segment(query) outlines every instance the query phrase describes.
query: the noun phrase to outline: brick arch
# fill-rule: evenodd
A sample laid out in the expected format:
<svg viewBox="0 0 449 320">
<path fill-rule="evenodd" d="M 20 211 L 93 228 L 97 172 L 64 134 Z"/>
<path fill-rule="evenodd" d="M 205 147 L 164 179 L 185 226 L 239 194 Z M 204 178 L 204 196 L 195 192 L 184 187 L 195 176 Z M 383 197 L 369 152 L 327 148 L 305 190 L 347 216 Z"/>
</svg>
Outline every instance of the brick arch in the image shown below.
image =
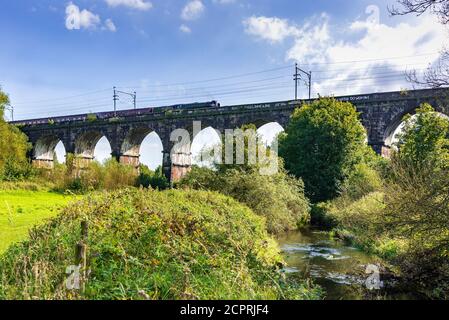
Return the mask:
<svg viewBox="0 0 449 320">
<path fill-rule="evenodd" d="M 53 168 L 54 165 L 55 149 L 58 143 L 60 142 L 64 143 L 62 138 L 55 134 L 47 134 L 38 138 L 33 144 L 33 162 L 37 167 L 44 168 Z"/>
<path fill-rule="evenodd" d="M 390 112 L 389 114 L 386 114 L 385 125 L 383 130 L 383 134 L 382 138 L 385 146 L 391 147 L 392 141 L 394 137 L 394 133 L 401 124 L 403 122 L 403 118 L 407 115 L 412 115 L 416 114 L 416 109 L 423 103 L 427 103 L 431 105 L 435 110 L 437 112 L 449 117 L 449 101 L 445 99 L 436 99 L 432 101 L 416 101 L 410 102 L 403 106 L 398 108 L 394 108 L 394 112 Z"/>
<path fill-rule="evenodd" d="M 110 136 L 106 133 L 100 130 L 89 130 L 78 134 L 75 140 L 75 156 L 82 158 L 91 160 L 94 159 L 94 155 L 95 147 L 102 137 L 106 137 L 112 149 L 113 145 L 112 147 Z"/>
<path fill-rule="evenodd" d="M 131 128 L 127 131 L 121 142 L 120 140 L 120 163 L 133 166 L 137 168 L 140 166 L 141 147 L 143 142 L 147 136 L 153 133 L 156 133 L 164 148 L 163 140 L 157 130 L 154 130 L 152 126 L 143 124 Z"/>
<path fill-rule="evenodd" d="M 130 156 L 134 156 L 138 157 L 140 154 L 140 147 L 144 139 L 150 134 L 155 131 L 148 126 L 138 126 L 133 128 L 128 131 L 121 144 L 121 155 Z"/>
</svg>

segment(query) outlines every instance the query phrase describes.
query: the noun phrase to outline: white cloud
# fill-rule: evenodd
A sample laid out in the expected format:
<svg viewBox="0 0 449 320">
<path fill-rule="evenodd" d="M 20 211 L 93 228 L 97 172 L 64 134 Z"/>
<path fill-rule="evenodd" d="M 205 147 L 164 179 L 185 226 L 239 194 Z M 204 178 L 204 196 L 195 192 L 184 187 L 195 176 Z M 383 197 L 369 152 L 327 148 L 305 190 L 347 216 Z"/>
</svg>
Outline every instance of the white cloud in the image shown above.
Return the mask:
<svg viewBox="0 0 449 320">
<path fill-rule="evenodd" d="M 105 28 L 110 31 L 113 32 L 115 32 L 117 29 L 115 25 L 111 19 L 107 19 L 105 22 Z"/>
<path fill-rule="evenodd" d="M 301 28 L 297 28 L 297 32 L 294 35 L 294 45 L 287 53 L 287 58 L 292 60 L 305 61 L 308 63 L 321 63 L 325 61 L 327 49 L 332 45 L 332 39 L 329 33 L 329 16 L 323 13 L 318 17 L 314 17 L 309 21 L 305 23 Z M 302 57 L 299 60 L 298 57 Z"/>
<path fill-rule="evenodd" d="M 66 8 L 66 18 L 65 25 L 68 30 L 93 29 L 98 28 L 102 23 L 100 16 L 93 13 L 85 9 L 81 11 L 78 6 L 70 2 Z M 106 19 L 104 26 L 101 27 L 102 30 L 107 30 L 113 32 L 115 32 L 117 29 L 115 25 L 111 19 Z"/>
<path fill-rule="evenodd" d="M 238 0 L 213 0 L 214 3 L 225 4 L 235 3 Z"/>
<path fill-rule="evenodd" d="M 80 11 L 79 7 L 71 2 L 66 6 L 66 19 L 65 24 L 67 29 L 70 30 L 89 29 L 93 29 L 97 27 L 101 22 L 101 20 L 99 16 L 85 9 Z"/>
<path fill-rule="evenodd" d="M 187 3 L 183 9 L 181 13 L 181 19 L 189 21 L 198 19 L 202 15 L 205 10 L 205 7 L 201 0 L 192 0 Z"/>
<path fill-rule="evenodd" d="M 438 53 L 447 39 L 446 31 L 432 16 L 422 16 L 415 25 L 403 22 L 393 26 L 382 24 L 374 24 L 370 22 L 356 21 L 347 28 L 348 33 L 356 31 L 361 32 L 361 36 L 353 41 L 343 40 L 330 42 L 323 46 L 323 61 L 334 69 L 339 68 L 338 72 L 331 72 L 326 74 L 327 79 L 316 82 L 314 90 L 327 94 L 337 92 L 341 94 L 350 94 L 354 92 L 370 92 L 394 90 L 398 90 L 404 87 L 410 87 L 404 76 L 406 70 L 421 69 L 427 67 L 429 63 L 434 63 L 439 57 Z M 302 52 L 295 48 L 289 51 L 288 58 L 298 60 L 308 60 Z M 362 61 L 366 62 L 346 64 L 335 64 L 342 61 Z M 357 82 L 353 79 L 362 79 Z"/>
<path fill-rule="evenodd" d="M 151 2 L 142 0 L 105 0 L 109 6 L 113 7 L 122 6 L 128 7 L 130 8 L 144 11 L 149 10 L 154 6 Z"/>
<path fill-rule="evenodd" d="M 266 40 L 273 43 L 278 42 L 282 42 L 286 38 L 292 36 L 297 35 L 299 31 L 296 27 L 289 24 L 288 20 L 275 17 L 266 17 L 262 16 L 258 17 L 253 16 L 243 21 L 245 28 L 245 32 L 248 34 L 256 37 L 263 40 Z"/>
<path fill-rule="evenodd" d="M 285 59 L 297 61 L 305 68 L 316 71 L 313 91 L 323 95 L 330 94 L 352 94 L 358 92 L 373 92 L 383 90 L 398 90 L 402 87 L 410 87 L 403 77 L 405 70 L 424 68 L 430 63 L 435 63 L 439 56 L 438 52 L 447 41 L 447 30 L 433 17 L 427 14 L 410 22 L 401 22 L 394 25 L 388 25 L 371 21 L 358 20 L 341 28 L 331 28 L 329 15 L 323 14 L 319 17 L 314 17 L 299 26 L 291 23 L 287 20 L 276 17 L 252 17 L 243 21 L 246 33 L 272 44 L 281 42 L 287 39 L 293 40 L 293 45 L 287 50 Z M 352 63 L 341 62 L 357 61 Z"/>
<path fill-rule="evenodd" d="M 186 33 L 191 33 L 191 29 L 187 26 L 184 24 L 182 24 L 179 29 L 180 29 L 181 32 Z"/>
</svg>

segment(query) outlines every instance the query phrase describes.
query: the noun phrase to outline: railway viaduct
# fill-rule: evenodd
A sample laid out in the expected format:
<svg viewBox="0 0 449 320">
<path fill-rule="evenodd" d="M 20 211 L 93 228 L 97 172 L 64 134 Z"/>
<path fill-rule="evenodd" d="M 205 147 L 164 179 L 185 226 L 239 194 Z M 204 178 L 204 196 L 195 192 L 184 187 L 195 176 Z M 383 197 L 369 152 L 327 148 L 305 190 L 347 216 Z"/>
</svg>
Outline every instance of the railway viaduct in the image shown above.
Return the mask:
<svg viewBox="0 0 449 320">
<path fill-rule="evenodd" d="M 276 122 L 286 129 L 293 110 L 309 100 L 297 100 L 254 104 L 201 108 L 188 107 L 176 109 L 170 108 L 139 109 L 133 112 L 119 111 L 112 116 L 103 118 L 75 116 L 18 121 L 14 122 L 28 137 L 33 147 L 30 156 L 37 167 L 52 168 L 56 145 L 62 140 L 67 153 L 72 153 L 85 165 L 94 159 L 94 150 L 98 141 L 104 136 L 110 141 L 112 156 L 124 164 L 138 166 L 140 146 L 144 138 L 154 130 L 159 136 L 163 146 L 163 166 L 165 174 L 173 181 L 179 179 L 190 167 L 189 151 L 171 154 L 174 143 L 170 138 L 171 132 L 176 129 L 186 129 L 190 134 L 193 142 L 193 121 L 200 121 L 203 128 L 211 127 L 222 132 L 226 129 L 234 129 L 250 123 L 259 127 L 267 123 Z M 449 89 L 424 89 L 408 91 L 379 93 L 336 97 L 337 100 L 351 102 L 360 113 L 363 124 L 367 131 L 368 143 L 378 154 L 387 155 L 392 142 L 392 136 L 405 114 L 413 113 L 420 104 L 426 102 L 431 104 L 437 111 L 449 116 Z"/>
</svg>

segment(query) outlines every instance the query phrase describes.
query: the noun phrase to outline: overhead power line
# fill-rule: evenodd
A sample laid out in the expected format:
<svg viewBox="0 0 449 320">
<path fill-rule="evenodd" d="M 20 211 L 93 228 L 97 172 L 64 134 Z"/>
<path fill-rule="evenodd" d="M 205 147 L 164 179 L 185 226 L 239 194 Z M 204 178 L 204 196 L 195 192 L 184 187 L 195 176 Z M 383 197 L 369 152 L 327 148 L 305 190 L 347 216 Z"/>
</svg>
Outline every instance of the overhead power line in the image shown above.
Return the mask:
<svg viewBox="0 0 449 320">
<path fill-rule="evenodd" d="M 34 103 L 42 103 L 54 101 L 72 99 L 70 98 L 75 98 L 92 95 L 97 93 L 109 91 L 111 89 L 101 89 L 103 90 L 98 90 L 85 93 L 81 94 L 63 97 L 54 98 L 42 100 L 36 100 L 24 101 L 16 103 L 18 105 Z"/>
</svg>

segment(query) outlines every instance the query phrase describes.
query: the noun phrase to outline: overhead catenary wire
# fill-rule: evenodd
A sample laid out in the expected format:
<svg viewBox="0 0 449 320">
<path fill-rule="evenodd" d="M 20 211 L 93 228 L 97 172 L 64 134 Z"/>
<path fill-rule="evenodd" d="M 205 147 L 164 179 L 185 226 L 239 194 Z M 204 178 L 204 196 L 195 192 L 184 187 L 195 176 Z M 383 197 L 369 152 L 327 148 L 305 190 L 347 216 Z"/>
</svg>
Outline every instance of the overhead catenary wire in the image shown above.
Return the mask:
<svg viewBox="0 0 449 320">
<path fill-rule="evenodd" d="M 214 98 L 218 99 L 222 96 L 233 95 L 237 98 L 239 94 L 251 94 L 251 90 L 260 97 L 261 91 L 268 91 L 263 94 L 269 94 L 270 90 L 277 90 L 280 84 L 277 80 L 291 77 L 290 71 L 293 65 L 286 65 L 279 67 L 251 72 L 201 80 L 170 83 L 161 83 L 137 86 L 131 87 L 143 89 L 143 94 L 136 99 L 139 104 L 154 102 L 162 102 L 181 101 L 186 104 L 188 99 L 205 98 Z M 424 63 L 412 63 L 411 59 L 424 56 L 430 56 L 438 53 L 425 53 L 421 54 L 397 57 L 344 61 L 333 61 L 322 63 L 301 64 L 301 66 L 316 66 L 310 70 L 319 75 L 313 80 L 323 86 L 331 86 L 328 82 L 339 82 L 348 83 L 380 80 L 389 82 L 405 78 L 405 71 L 397 70 L 403 67 L 410 69 L 425 65 Z M 64 108 L 66 112 L 73 112 L 79 110 L 95 110 L 99 108 L 111 108 L 110 89 L 101 89 L 80 94 L 32 101 L 22 101 L 14 103 L 17 107 L 17 114 L 22 115 L 21 109 L 26 106 L 31 107 L 35 110 L 26 114 L 46 114 L 59 111 Z M 384 61 L 386 65 L 371 64 L 365 67 L 357 63 L 373 62 Z M 388 64 L 388 61 L 402 59 L 410 63 L 400 63 Z M 272 73 L 272 76 L 260 78 L 259 75 Z M 343 67 L 350 62 L 356 65 L 347 68 Z M 202 83 L 212 83 L 206 86 L 194 85 Z M 341 67 L 331 68 L 326 66 L 341 65 Z M 293 88 L 292 84 L 285 83 L 286 87 Z M 348 76 L 340 76 L 338 72 L 343 72 Z M 249 84 L 260 84 L 260 86 L 249 86 Z M 337 90 L 342 86 L 333 86 Z M 239 81 L 231 81 L 234 79 L 242 79 Z M 118 107 L 123 107 L 121 101 Z M 131 88 L 119 86 L 118 88 Z M 177 89 L 176 86 L 184 86 Z"/>
</svg>

